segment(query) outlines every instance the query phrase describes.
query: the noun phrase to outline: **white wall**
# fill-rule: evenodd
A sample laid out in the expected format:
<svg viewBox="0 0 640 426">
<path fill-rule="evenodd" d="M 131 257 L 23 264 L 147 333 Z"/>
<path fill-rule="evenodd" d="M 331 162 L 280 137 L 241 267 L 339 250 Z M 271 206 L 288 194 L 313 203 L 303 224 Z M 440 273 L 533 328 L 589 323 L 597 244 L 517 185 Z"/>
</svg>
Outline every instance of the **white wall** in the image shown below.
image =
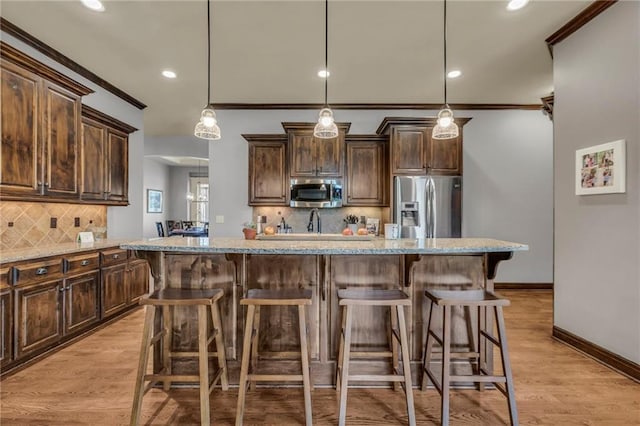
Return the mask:
<svg viewBox="0 0 640 426">
<path fill-rule="evenodd" d="M 181 220 L 189 220 L 188 211 L 188 202 L 186 198 L 186 195 L 189 189 L 189 174 L 198 172 L 198 167 L 170 167 L 170 190 L 171 194 L 170 201 L 171 202 L 168 219 Z M 206 172 L 207 165 L 203 164 L 201 169 L 203 173 Z"/>
<path fill-rule="evenodd" d="M 130 104 L 103 89 L 92 82 L 70 70 L 27 45 L 2 31 L 1 36 L 3 41 L 41 62 L 95 91 L 81 99 L 83 103 L 130 125 L 139 130 L 129 135 L 129 207 L 108 207 L 107 212 L 108 238 L 122 238 L 133 239 L 142 237 L 143 221 L 143 191 L 142 187 L 143 175 L 142 167 L 144 144 L 144 133 L 143 112 Z"/>
<path fill-rule="evenodd" d="M 171 218 L 168 212 L 171 205 L 170 201 L 171 197 L 170 180 L 170 166 L 151 159 L 144 158 L 144 198 L 143 229 L 143 236 L 146 238 L 158 236 L 157 229 L 155 223 L 162 222 L 166 234 L 166 219 Z M 159 190 L 163 191 L 163 209 L 162 213 L 147 213 L 147 189 Z"/>
<path fill-rule="evenodd" d="M 555 274 L 554 325 L 640 364 L 640 42 L 640 2 L 617 2 L 554 48 L 554 75 L 555 97 L 554 113 L 555 163 Z M 626 139 L 627 192 L 623 194 L 576 196 L 574 188 L 575 150 L 619 139 Z"/>
<path fill-rule="evenodd" d="M 539 111 L 456 111 L 457 116 L 474 118 L 464 127 L 464 191 L 463 220 L 465 236 L 480 236 L 497 238 L 530 244 L 531 249 L 528 253 L 517 253 L 513 259 L 500 265 L 496 282 L 552 282 L 552 122 Z M 212 199 L 210 215 L 213 236 L 237 236 L 243 222 L 251 220 L 252 209 L 247 204 L 248 145 L 241 133 L 283 133 L 281 121 L 301 121 L 312 122 L 316 120 L 317 110 L 263 111 L 247 111 L 221 110 L 217 113 L 222 132 L 222 140 L 210 142 L 210 176 Z M 370 111 L 336 110 L 335 114 L 338 122 L 352 122 L 350 134 L 374 133 L 384 116 L 435 116 L 438 111 Z M 216 215 L 224 216 L 225 224 L 214 224 Z"/>
</svg>

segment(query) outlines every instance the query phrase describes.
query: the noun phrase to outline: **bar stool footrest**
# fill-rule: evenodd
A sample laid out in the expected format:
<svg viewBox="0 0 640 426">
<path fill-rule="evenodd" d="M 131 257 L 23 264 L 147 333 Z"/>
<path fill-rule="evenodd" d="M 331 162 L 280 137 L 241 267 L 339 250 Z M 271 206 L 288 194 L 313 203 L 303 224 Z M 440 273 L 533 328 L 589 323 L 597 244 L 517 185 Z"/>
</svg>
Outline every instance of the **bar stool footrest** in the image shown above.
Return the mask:
<svg viewBox="0 0 640 426">
<path fill-rule="evenodd" d="M 247 376 L 250 383 L 251 381 L 258 382 L 262 382 L 283 381 L 303 381 L 303 375 L 294 375 L 286 374 L 288 375 L 268 374 L 250 374 Z"/>
</svg>

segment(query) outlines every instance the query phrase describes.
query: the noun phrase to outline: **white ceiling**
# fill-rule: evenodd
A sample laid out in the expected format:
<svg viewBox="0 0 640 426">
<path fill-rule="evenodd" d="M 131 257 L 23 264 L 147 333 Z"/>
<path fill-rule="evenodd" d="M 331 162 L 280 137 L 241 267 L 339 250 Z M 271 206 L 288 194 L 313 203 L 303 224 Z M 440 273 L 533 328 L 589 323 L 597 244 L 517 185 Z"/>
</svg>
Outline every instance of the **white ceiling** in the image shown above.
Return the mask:
<svg viewBox="0 0 640 426">
<path fill-rule="evenodd" d="M 47 1 L 3 0 L 0 12 L 3 17 L 145 104 L 145 133 L 152 135 L 190 135 L 207 99 L 206 1 L 129 1 L 103 0 L 107 11 L 100 13 L 89 11 L 78 1 Z M 442 54 L 443 6 L 442 1 L 422 0 L 400 1 L 330 0 L 329 5 L 329 103 L 440 104 L 443 100 Z M 214 0 L 212 4 L 212 101 L 216 103 L 323 103 L 323 81 L 316 74 L 324 65 L 324 0 L 272 1 Z M 544 40 L 590 4 L 591 0 L 533 0 L 524 8 L 515 12 L 506 11 L 506 0 L 448 1 L 448 69 L 462 69 L 463 76 L 448 83 L 449 103 L 536 104 L 552 91 L 552 60 Z M 167 80 L 159 74 L 167 67 L 179 74 L 176 80 Z"/>
</svg>

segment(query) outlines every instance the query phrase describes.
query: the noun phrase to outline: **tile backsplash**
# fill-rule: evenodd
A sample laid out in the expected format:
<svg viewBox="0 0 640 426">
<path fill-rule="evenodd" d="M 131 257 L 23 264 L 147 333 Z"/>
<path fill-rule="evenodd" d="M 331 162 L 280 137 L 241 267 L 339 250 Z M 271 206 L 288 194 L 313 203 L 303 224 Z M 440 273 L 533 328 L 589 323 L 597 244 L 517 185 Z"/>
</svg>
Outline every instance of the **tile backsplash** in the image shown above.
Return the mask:
<svg viewBox="0 0 640 426">
<path fill-rule="evenodd" d="M 90 225 L 94 227 L 107 227 L 107 221 L 106 206 L 56 203 L 37 203 L 2 201 L 0 205 L 0 249 L 10 249 L 31 247 L 72 241 L 76 240 L 78 232 L 87 230 Z M 80 218 L 80 227 L 75 227 L 74 218 Z M 56 219 L 56 228 L 51 228 L 52 217 Z"/>
<path fill-rule="evenodd" d="M 371 218 L 379 218 L 381 224 L 388 221 L 390 208 L 366 207 L 344 207 L 342 208 L 335 208 L 319 209 L 323 233 L 340 233 L 345 227 L 344 218 L 349 214 Z M 292 232 L 297 233 L 306 233 L 311 209 L 301 208 L 279 207 L 253 207 L 253 220 L 255 223 L 257 215 L 267 215 L 267 224 L 276 227 L 284 217 L 286 223 L 293 228 Z M 314 229 L 316 225 L 316 221 L 314 217 Z"/>
</svg>

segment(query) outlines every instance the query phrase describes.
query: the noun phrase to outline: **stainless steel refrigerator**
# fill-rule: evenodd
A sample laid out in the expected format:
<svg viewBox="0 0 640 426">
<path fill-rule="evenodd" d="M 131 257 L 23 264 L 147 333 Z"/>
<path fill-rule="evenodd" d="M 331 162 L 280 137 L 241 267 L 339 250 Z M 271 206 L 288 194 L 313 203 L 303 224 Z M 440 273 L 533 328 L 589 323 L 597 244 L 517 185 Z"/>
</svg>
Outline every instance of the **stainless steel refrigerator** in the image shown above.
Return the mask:
<svg viewBox="0 0 640 426">
<path fill-rule="evenodd" d="M 399 225 L 401 238 L 453 238 L 461 236 L 462 209 L 462 178 L 458 176 L 396 176 L 394 180 L 394 190 L 393 221 Z"/>
</svg>

